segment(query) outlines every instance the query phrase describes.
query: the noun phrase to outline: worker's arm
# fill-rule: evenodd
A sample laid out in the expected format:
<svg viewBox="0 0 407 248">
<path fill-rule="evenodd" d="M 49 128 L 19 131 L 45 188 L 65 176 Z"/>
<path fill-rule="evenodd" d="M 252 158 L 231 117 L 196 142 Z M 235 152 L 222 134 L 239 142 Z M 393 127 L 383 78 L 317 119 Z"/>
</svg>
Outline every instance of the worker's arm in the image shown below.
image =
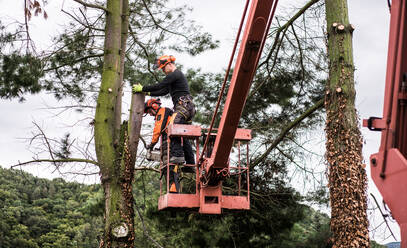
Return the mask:
<svg viewBox="0 0 407 248">
<path fill-rule="evenodd" d="M 162 89 L 157 91 L 149 92 L 150 94 L 148 95 L 153 96 L 163 96 L 168 94 L 169 93 L 169 89 L 170 88 L 166 87 Z"/>
<path fill-rule="evenodd" d="M 169 92 L 169 88 L 167 87 L 161 89 L 156 91 L 151 92 L 143 91 L 143 86 L 140 84 L 136 84 L 132 86 L 132 89 L 133 93 L 139 93 L 143 92 L 151 96 L 163 96 L 168 94 Z"/>
<path fill-rule="evenodd" d="M 143 86 L 142 91 L 145 92 L 153 92 L 160 91 L 164 89 L 169 89 L 169 87 L 174 80 L 176 75 L 174 73 L 170 73 L 160 82 L 156 84 L 152 85 Z"/>
</svg>

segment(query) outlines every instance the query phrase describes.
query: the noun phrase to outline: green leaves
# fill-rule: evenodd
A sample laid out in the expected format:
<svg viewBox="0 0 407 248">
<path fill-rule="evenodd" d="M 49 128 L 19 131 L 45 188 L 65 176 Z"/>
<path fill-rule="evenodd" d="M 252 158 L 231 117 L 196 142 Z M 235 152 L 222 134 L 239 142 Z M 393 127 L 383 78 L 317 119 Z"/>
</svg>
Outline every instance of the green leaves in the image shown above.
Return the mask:
<svg viewBox="0 0 407 248">
<path fill-rule="evenodd" d="M 5 248 L 23 247 L 34 248 L 42 247 L 63 248 L 72 248 L 77 247 L 90 248 L 97 247 L 99 242 L 98 235 L 100 235 L 102 230 L 103 194 L 99 186 L 88 186 L 75 183 L 67 183 L 60 179 L 49 180 L 36 178 L 24 172 L 13 170 L 8 170 L 0 168 L 0 247 Z"/>
<path fill-rule="evenodd" d="M 0 97 L 8 99 L 14 98 L 18 97 L 20 101 L 24 101 L 24 94 L 30 93 L 31 94 L 40 92 L 43 88 L 43 86 L 40 82 L 40 79 L 44 74 L 42 70 L 42 65 L 40 60 L 30 54 L 21 55 L 16 53 L 13 53 L 9 55 L 0 55 L 0 64 L 1 68 L 0 73 Z"/>
</svg>

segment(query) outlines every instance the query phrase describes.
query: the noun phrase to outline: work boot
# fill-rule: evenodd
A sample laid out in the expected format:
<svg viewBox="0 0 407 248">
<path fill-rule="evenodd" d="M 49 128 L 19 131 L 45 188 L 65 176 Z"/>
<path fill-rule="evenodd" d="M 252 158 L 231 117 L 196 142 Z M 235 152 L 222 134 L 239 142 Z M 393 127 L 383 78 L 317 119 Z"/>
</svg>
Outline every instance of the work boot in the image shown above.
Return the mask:
<svg viewBox="0 0 407 248">
<path fill-rule="evenodd" d="M 176 164 L 181 164 L 185 163 L 185 161 L 184 157 L 178 157 L 172 156 L 171 158 L 170 156 L 170 161 L 168 162 Z"/>
<path fill-rule="evenodd" d="M 173 182 L 170 186 L 170 193 L 178 193 L 178 191 L 176 187 L 176 184 L 174 183 Z"/>
</svg>

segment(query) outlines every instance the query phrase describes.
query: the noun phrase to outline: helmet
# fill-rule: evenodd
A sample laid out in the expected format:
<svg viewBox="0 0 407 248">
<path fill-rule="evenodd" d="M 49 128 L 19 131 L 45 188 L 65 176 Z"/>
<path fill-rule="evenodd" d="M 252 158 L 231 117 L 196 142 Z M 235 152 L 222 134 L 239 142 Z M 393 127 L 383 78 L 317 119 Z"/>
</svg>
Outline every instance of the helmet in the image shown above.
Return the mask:
<svg viewBox="0 0 407 248">
<path fill-rule="evenodd" d="M 170 55 L 163 55 L 155 60 L 154 69 L 161 69 L 165 67 L 168 63 L 172 63 L 175 62 L 176 58 L 174 56 Z"/>
<path fill-rule="evenodd" d="M 148 109 L 152 108 L 152 109 L 157 111 L 160 107 L 161 103 L 160 99 L 151 98 L 150 100 L 149 98 L 149 100 L 145 102 L 144 109 L 144 113 L 147 113 L 148 111 Z"/>
</svg>

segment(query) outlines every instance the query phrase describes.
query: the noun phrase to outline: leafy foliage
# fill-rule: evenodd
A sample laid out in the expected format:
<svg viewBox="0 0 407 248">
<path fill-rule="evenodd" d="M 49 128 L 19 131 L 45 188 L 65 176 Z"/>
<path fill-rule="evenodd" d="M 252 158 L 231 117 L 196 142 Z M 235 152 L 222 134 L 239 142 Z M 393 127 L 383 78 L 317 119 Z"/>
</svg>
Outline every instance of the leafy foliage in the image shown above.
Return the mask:
<svg viewBox="0 0 407 248">
<path fill-rule="evenodd" d="M 330 248 L 329 217 L 300 203 L 301 197 L 291 188 L 287 188 L 281 180 L 272 181 L 267 185 L 259 184 L 263 181 L 256 176 L 252 177 L 252 210 L 240 212 L 227 212 L 222 215 L 201 215 L 192 210 L 172 212 L 171 211 L 157 212 L 157 200 L 159 193 L 158 175 L 154 172 L 143 171 L 135 175 L 134 195 L 136 200 L 136 222 L 136 244 L 140 247 L 155 247 L 150 238 L 166 247 L 273 247 L 296 248 Z M 40 247 L 65 248 L 73 247 L 88 248 L 98 247 L 99 238 L 102 233 L 104 198 L 100 185 L 84 185 L 76 183 L 68 183 L 61 179 L 48 180 L 36 178 L 25 172 L 0 168 L 0 247 L 8 248 L 21 247 L 36 248 Z M 384 247 L 373 241 L 371 247 Z"/>
<path fill-rule="evenodd" d="M 105 15 L 94 15 L 90 10 L 88 14 L 86 9 L 68 14 L 72 19 L 60 36 L 54 37 L 52 50 L 44 51 L 40 54 L 34 54 L 30 51 L 23 53 L 15 47 L 22 39 L 21 30 L 22 26 L 13 31 L 6 31 L 5 27 L 0 24 L 0 44 L 7 44 L 8 49 L 4 49 L 0 55 L 0 98 L 13 98 L 17 97 L 24 101 L 23 94 L 33 94 L 43 91 L 52 92 L 57 99 L 69 97 L 83 102 L 89 95 L 95 97 L 92 93 L 97 91 L 103 66 Z M 130 24 L 127 54 L 126 58 L 124 79 L 130 83 L 139 82 L 145 84 L 157 82 L 158 77 L 151 69 L 151 62 L 164 51 L 172 50 L 180 53 L 184 52 L 193 55 L 197 55 L 208 49 L 215 49 L 218 45 L 218 41 L 214 41 L 212 35 L 202 31 L 201 27 L 184 18 L 190 9 L 186 6 L 168 8 L 166 3 L 158 0 L 144 0 L 130 2 Z"/>
<path fill-rule="evenodd" d="M 251 170 L 252 210 L 248 212 L 229 212 L 221 216 L 204 216 L 188 211 L 176 213 L 157 211 L 158 182 L 157 175 L 146 172 L 137 174 L 135 187 L 136 209 L 140 214 L 136 224 L 136 243 L 146 247 L 153 246 L 148 236 L 171 247 L 330 247 L 327 217 L 302 204 L 304 198 L 288 185 L 287 171 L 294 159 L 303 156 L 296 146 L 301 137 L 301 132 L 321 123 L 320 112 L 316 112 L 283 140 L 276 149 Z M 4 211 L 0 212 L 1 227 L 0 247 L 96 247 L 102 221 L 103 195 L 98 186 L 86 186 L 75 184 L 65 184 L 59 180 L 49 181 L 31 178 L 26 174 L 3 171 L 17 177 L 28 177 L 30 180 L 11 180 L 12 175 L 0 177 L 0 202 L 4 203 Z M 295 25 L 284 37 L 266 45 L 266 54 L 262 59 L 242 116 L 241 126 L 253 129 L 255 138 L 252 161 L 259 156 L 282 129 L 322 97 L 326 70 L 326 55 L 318 44 L 308 39 L 305 33 L 297 34 L 300 25 Z M 71 13 L 76 18 L 66 29 L 61 36 L 55 38 L 55 48 L 45 56 L 22 55 L 13 50 L 0 54 L 3 63 L 0 73 L 0 97 L 8 98 L 19 97 L 22 101 L 24 94 L 46 90 L 51 92 L 59 99 L 71 97 L 82 101 L 98 89 L 102 67 L 104 28 L 104 16 L 89 16 L 89 20 L 81 19 L 79 14 Z M 131 3 L 130 31 L 124 77 L 126 81 L 147 84 L 155 82 L 159 78 L 151 69 L 151 61 L 163 51 L 170 49 L 195 55 L 207 49 L 217 48 L 217 44 L 209 34 L 184 19 L 187 8 L 169 9 L 160 0 L 142 0 Z M 205 124 L 209 123 L 223 78 L 222 74 L 210 74 L 188 69 L 187 75 L 196 104 L 199 108 L 195 121 Z M 62 140 L 61 152 L 54 154 L 60 158 L 69 157 L 69 135 Z M 326 201 L 322 189 L 305 200 Z M 15 36 L 2 32 L 0 42 L 12 42 Z M 276 31 L 283 27 L 278 24 L 269 35 L 273 39 Z M 11 185 L 17 186 L 12 190 L 7 189 Z"/>
<path fill-rule="evenodd" d="M 171 247 L 233 247 L 233 243 L 238 247 L 301 247 L 296 245 L 306 242 L 314 242 L 318 237 L 322 245 L 326 240 L 327 233 L 320 231 L 327 227 L 328 218 L 297 202 L 300 196 L 291 189 L 274 183 L 271 189 L 265 186 L 254 184 L 252 212 L 228 212 L 221 216 L 201 215 L 193 211 L 179 212 L 157 212 L 158 182 L 157 173 L 144 172 L 137 175 L 135 189 L 136 207 L 142 215 L 144 223 L 137 221 L 136 236 L 136 243 L 148 247 L 152 246 L 151 241 L 147 239 L 146 234 L 152 235 L 159 242 Z M 68 183 L 60 179 L 49 180 L 36 178 L 27 173 L 19 171 L 0 168 L 0 247 L 97 247 L 99 236 L 102 232 L 103 194 L 98 184 L 87 186 L 76 183 Z M 143 223 L 149 229 L 144 233 Z M 325 247 L 323 246 L 300 246 L 304 247 Z"/>
<path fill-rule="evenodd" d="M 326 247 L 329 236 L 329 217 L 317 212 L 298 202 L 303 198 L 295 190 L 285 185 L 284 180 L 277 179 L 264 184 L 264 178 L 253 174 L 251 178 L 251 211 L 228 211 L 220 215 L 202 215 L 193 210 L 185 210 L 181 211 L 171 210 L 161 212 L 157 211 L 157 175 L 147 172 L 137 174 L 135 180 L 136 207 L 144 217 L 144 223 L 147 227 L 149 234 L 159 243 L 171 247 Z M 137 242 L 145 247 L 154 247 L 143 232 L 137 236 Z M 139 228 L 143 228 L 139 220 Z"/>
<path fill-rule="evenodd" d="M 20 101 L 24 100 L 23 94 L 31 93 L 31 94 L 40 92 L 42 90 L 42 86 L 39 82 L 39 80 L 44 74 L 41 69 L 41 63 L 40 59 L 29 54 L 23 55 L 15 53 L 7 55 L 0 55 L 0 97 L 8 99 L 18 97 Z"/>
<path fill-rule="evenodd" d="M 93 185 L 87 186 L 76 183 L 68 183 L 60 179 L 49 180 L 36 178 L 27 173 L 14 170 L 9 170 L 0 168 L 0 247 L 8 248 L 15 247 L 22 247 L 35 248 L 42 247 L 57 248 L 80 247 L 97 247 L 102 230 L 103 216 L 102 218 L 103 200 L 103 194 L 99 185 Z"/>
</svg>

